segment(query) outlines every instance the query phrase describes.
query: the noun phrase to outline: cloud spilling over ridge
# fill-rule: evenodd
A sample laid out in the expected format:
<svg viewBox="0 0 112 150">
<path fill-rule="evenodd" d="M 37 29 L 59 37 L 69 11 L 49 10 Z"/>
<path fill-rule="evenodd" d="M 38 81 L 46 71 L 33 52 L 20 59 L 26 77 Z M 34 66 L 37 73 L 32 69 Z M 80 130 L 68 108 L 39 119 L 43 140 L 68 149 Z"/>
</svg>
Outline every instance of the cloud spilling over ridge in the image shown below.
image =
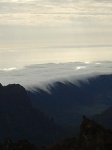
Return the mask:
<svg viewBox="0 0 112 150">
<path fill-rule="evenodd" d="M 35 87 L 43 88 L 41 89 L 47 90 L 48 85 L 53 83 L 57 81 L 64 82 L 68 81 L 71 82 L 77 83 L 78 80 L 83 80 L 88 81 L 86 80 L 90 77 L 95 77 L 102 74 L 111 74 L 112 72 L 112 62 L 72 62 L 70 63 L 64 63 L 56 64 L 52 63 L 46 64 L 41 64 L 26 66 L 25 68 L 19 69 L 11 68 L 13 69 L 7 69 L 8 71 L 4 70 L 6 69 L 0 70 L 0 82 L 4 85 L 10 84 L 17 83 L 22 85 L 27 89 Z"/>
</svg>

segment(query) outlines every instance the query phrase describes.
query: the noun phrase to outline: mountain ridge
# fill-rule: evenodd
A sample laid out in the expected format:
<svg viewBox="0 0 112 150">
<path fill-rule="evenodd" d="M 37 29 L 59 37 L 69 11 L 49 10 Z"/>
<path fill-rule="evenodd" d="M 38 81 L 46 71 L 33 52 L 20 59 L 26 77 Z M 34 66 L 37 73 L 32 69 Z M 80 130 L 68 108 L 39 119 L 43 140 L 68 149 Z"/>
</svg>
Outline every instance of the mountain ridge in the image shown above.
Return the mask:
<svg viewBox="0 0 112 150">
<path fill-rule="evenodd" d="M 63 139 L 66 135 L 65 130 L 64 130 L 59 126 L 55 124 L 55 122 L 42 112 L 38 109 L 33 107 L 31 103 L 31 101 L 26 92 L 25 88 L 18 84 L 11 84 L 7 86 L 4 86 L 0 85 L 0 141 L 4 141 L 6 138 L 10 138 L 13 141 L 23 140 L 25 139 L 38 146 L 40 146 L 51 143 L 57 141 L 62 138 Z"/>
<path fill-rule="evenodd" d="M 91 116 L 102 112 L 109 107 L 112 106 L 112 75 L 100 75 L 100 76 L 93 78 L 89 78 L 87 82 L 82 81 L 78 81 L 80 85 L 80 86 L 74 84 L 69 82 L 65 83 L 57 82 L 52 86 L 51 84 L 50 89 L 50 93 L 47 92 L 41 89 L 38 89 L 32 92 L 31 91 L 27 91 L 28 94 L 31 99 L 32 104 L 33 106 L 38 108 L 51 117 L 53 117 L 57 124 L 60 124 L 61 126 L 72 127 L 74 128 L 75 123 L 77 127 L 78 127 L 81 122 L 83 114 Z"/>
<path fill-rule="evenodd" d="M 39 150 L 91 150 L 89 149 L 94 150 L 111 150 L 112 148 L 112 132 L 110 132 L 110 131 L 106 129 L 102 126 L 94 121 L 90 119 L 85 116 L 83 116 L 83 120 L 80 126 L 80 134 L 78 139 L 77 137 L 77 139 L 73 137 L 74 138 L 69 138 L 63 141 L 61 141 L 55 144 L 48 147 L 47 146 L 42 148 L 42 149 Z"/>
</svg>

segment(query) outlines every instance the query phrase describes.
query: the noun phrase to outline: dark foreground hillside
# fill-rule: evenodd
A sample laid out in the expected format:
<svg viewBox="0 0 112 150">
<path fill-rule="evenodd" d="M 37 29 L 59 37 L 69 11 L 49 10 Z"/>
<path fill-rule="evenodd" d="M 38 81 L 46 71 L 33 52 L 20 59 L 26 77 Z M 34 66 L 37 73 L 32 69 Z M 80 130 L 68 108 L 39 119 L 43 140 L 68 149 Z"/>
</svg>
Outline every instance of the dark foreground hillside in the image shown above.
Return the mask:
<svg viewBox="0 0 112 150">
<path fill-rule="evenodd" d="M 15 142 L 21 140 L 27 140 L 32 143 L 39 147 L 48 144 L 50 144 L 66 137 L 65 135 L 66 133 L 63 129 L 56 125 L 52 119 L 50 119 L 40 111 L 37 109 L 32 107 L 31 102 L 28 96 L 27 97 L 27 93 L 23 87 L 17 84 L 11 84 L 13 85 L 4 86 L 0 85 L 0 142 L 4 142 L 6 138 L 8 138 L 12 140 L 12 142 Z"/>
<path fill-rule="evenodd" d="M 27 141 L 21 141 L 14 143 L 9 139 L 8 139 L 2 144 L 0 144 L 0 150 L 112 150 L 112 132 L 104 128 L 100 125 L 93 121 L 89 119 L 84 116 L 82 124 L 80 126 L 80 134 L 79 138 L 69 138 L 65 140 L 59 142 L 53 145 L 49 146 L 45 146 L 39 149 L 38 149 L 32 144 Z"/>
<path fill-rule="evenodd" d="M 112 150 L 112 132 L 104 128 L 100 125 L 93 121 L 89 119 L 84 116 L 83 119 L 83 121 L 80 127 L 80 135 L 78 139 L 74 138 L 71 138 L 67 139 L 49 147 L 44 147 L 40 150 Z"/>
</svg>

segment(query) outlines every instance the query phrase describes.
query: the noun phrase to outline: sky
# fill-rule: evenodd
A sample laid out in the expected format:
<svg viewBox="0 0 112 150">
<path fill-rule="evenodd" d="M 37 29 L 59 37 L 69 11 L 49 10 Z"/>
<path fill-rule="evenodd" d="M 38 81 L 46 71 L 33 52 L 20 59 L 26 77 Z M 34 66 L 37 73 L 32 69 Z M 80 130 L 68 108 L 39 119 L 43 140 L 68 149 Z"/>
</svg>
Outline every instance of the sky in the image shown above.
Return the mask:
<svg viewBox="0 0 112 150">
<path fill-rule="evenodd" d="M 28 65 L 35 64 L 54 63 L 75 62 L 79 61 L 83 62 L 88 61 L 107 61 L 112 60 L 112 0 L 1 0 L 0 3 L 0 69 L 20 68 Z"/>
</svg>

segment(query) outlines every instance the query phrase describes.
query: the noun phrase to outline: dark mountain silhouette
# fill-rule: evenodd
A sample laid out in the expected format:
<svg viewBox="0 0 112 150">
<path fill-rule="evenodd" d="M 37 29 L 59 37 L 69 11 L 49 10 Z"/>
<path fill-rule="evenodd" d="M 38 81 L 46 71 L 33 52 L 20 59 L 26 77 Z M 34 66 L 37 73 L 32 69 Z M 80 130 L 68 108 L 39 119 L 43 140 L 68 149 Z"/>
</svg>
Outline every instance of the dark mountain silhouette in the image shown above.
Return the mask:
<svg viewBox="0 0 112 150">
<path fill-rule="evenodd" d="M 112 132 L 106 129 L 94 121 L 87 118 L 88 117 L 83 116 L 83 121 L 80 126 L 80 134 L 78 138 L 76 139 L 75 137 L 71 138 L 69 138 L 65 140 L 58 142 L 55 144 L 49 146 L 45 146 L 37 149 L 34 145 L 30 143 L 26 140 L 22 141 L 19 141 L 15 143 L 10 140 L 11 139 L 6 139 L 4 143 L 0 144 L 0 150 L 112 150 Z"/>
<path fill-rule="evenodd" d="M 80 135 L 78 139 L 74 138 L 70 138 L 60 142 L 54 145 L 52 145 L 48 147 L 44 147 L 40 150 L 112 150 L 112 132 L 109 131 L 100 125 L 93 121 L 89 119 L 84 116 L 83 121 L 80 127 Z"/>
<path fill-rule="evenodd" d="M 64 138 L 66 133 L 64 132 L 62 128 L 56 125 L 52 119 L 50 119 L 40 111 L 37 109 L 32 107 L 30 100 L 28 97 L 27 93 L 23 87 L 18 84 L 14 84 L 6 86 L 2 86 L 0 83 L 0 141 L 3 142 L 6 138 L 10 138 L 11 140 L 15 142 L 19 140 L 23 140 L 25 139 L 37 145 L 37 146 L 41 146 L 47 144 L 55 142 L 60 139 Z"/>
<path fill-rule="evenodd" d="M 94 115 L 92 118 L 92 119 L 101 124 L 106 128 L 112 130 L 112 107 L 111 107 L 107 109 L 106 110 L 99 114 Z"/>
<path fill-rule="evenodd" d="M 34 107 L 38 108 L 51 117 L 55 118 L 56 123 L 65 127 L 67 127 L 74 128 L 74 127 L 78 128 L 78 127 L 81 122 L 82 118 L 82 114 L 86 114 L 88 116 L 92 116 L 95 114 L 103 112 L 103 111 L 111 106 L 112 106 L 112 75 L 101 75 L 94 78 L 89 78 L 88 81 L 77 81 L 79 82 L 79 86 L 75 85 L 75 83 L 71 83 L 67 82 L 65 83 L 57 82 L 52 85 L 49 85 L 49 89 L 50 93 L 47 92 L 41 89 L 36 88 L 34 92 L 28 91 L 28 94 L 32 101 L 31 101 Z"/>
<path fill-rule="evenodd" d="M 0 144 L 0 149 L 3 150 L 5 149 L 10 150 L 19 149 L 24 150 L 22 149 L 36 150 L 36 147 L 32 144 L 34 144 L 39 148 L 40 146 L 44 146 L 41 150 L 74 150 L 112 150 L 112 132 L 104 128 L 105 127 L 111 129 L 112 123 L 111 119 L 112 113 L 112 107 L 110 107 L 112 104 L 112 75 L 105 75 L 94 78 L 91 78 L 86 82 L 79 81 L 81 86 L 77 86 L 71 83 L 55 83 L 55 86 L 50 87 L 50 93 L 38 89 L 39 91 L 34 93 L 28 91 L 26 92 L 25 88 L 17 84 L 13 84 L 6 86 L 2 86 L 0 83 L 0 142 L 4 144 Z M 87 114 L 93 114 L 97 112 L 101 112 L 99 115 L 94 115 L 93 119 L 105 126 L 103 127 L 94 121 L 89 119 L 84 116 L 83 121 L 80 127 L 80 131 L 79 138 L 72 137 L 62 141 L 54 145 L 49 146 L 45 146 L 56 142 L 67 137 L 68 135 L 68 130 L 64 130 L 59 126 L 60 124 L 66 127 L 71 127 L 71 131 L 75 132 L 73 129 L 77 127 L 81 121 L 83 111 Z M 54 118 L 59 125 L 56 124 L 50 117 Z M 90 111 L 92 107 L 93 111 L 91 113 Z M 46 116 L 45 113 L 49 115 L 51 117 Z M 97 108 L 101 108 L 100 111 Z M 75 137 L 77 135 L 73 133 Z M 9 140 L 5 140 L 8 138 Z"/>
<path fill-rule="evenodd" d="M 30 143 L 26 140 L 23 141 L 19 141 L 15 143 L 10 140 L 11 139 L 7 139 L 1 144 L 0 145 L 0 150 L 37 150 L 36 146 Z"/>
</svg>

